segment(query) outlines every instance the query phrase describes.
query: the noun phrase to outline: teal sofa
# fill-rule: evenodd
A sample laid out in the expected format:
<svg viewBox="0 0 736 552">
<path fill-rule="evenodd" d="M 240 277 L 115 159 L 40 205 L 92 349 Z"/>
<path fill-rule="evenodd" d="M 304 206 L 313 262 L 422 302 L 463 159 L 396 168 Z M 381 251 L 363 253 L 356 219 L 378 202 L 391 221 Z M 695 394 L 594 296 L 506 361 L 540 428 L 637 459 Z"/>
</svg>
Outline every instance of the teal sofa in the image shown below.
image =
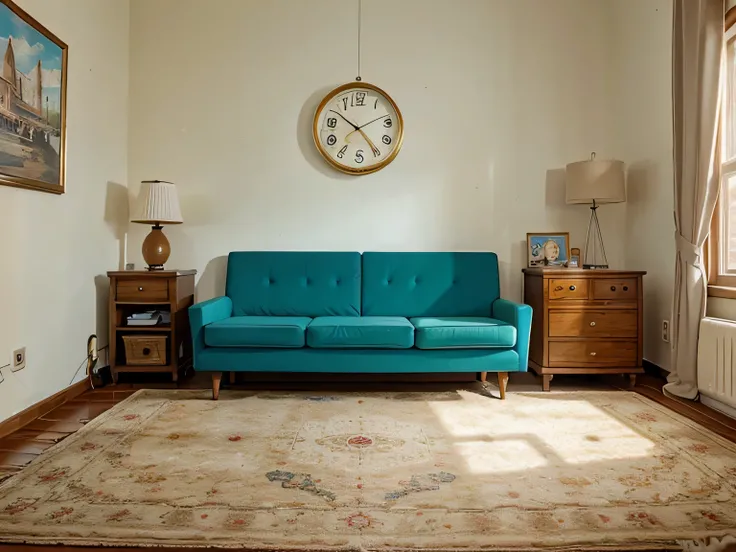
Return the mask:
<svg viewBox="0 0 736 552">
<path fill-rule="evenodd" d="M 485 382 L 487 372 L 498 372 L 502 399 L 509 372 L 527 371 L 532 308 L 500 298 L 497 255 L 489 252 L 286 252 L 234 252 L 229 254 L 225 296 L 195 304 L 189 309 L 195 371 L 212 372 L 213 398 L 218 398 L 222 372 L 254 372 L 385 373 L 474 372 Z"/>
</svg>

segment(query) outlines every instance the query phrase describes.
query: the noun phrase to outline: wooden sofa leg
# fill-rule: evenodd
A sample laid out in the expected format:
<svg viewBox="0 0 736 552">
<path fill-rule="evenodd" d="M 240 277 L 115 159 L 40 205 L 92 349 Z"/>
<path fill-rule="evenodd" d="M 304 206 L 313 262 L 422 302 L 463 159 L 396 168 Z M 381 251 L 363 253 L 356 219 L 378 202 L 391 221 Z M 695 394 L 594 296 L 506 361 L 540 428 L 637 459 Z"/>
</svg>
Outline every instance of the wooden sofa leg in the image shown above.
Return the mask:
<svg viewBox="0 0 736 552">
<path fill-rule="evenodd" d="M 487 372 L 480 372 L 480 381 L 482 382 L 486 382 L 487 380 Z"/>
<path fill-rule="evenodd" d="M 212 372 L 212 380 L 213 400 L 218 400 L 219 396 L 220 387 L 222 376 L 222 372 Z"/>
<path fill-rule="evenodd" d="M 498 381 L 500 392 L 500 396 L 501 400 L 505 400 L 506 396 L 506 389 L 508 381 L 508 377 L 509 377 L 507 372 L 498 372 Z"/>
<path fill-rule="evenodd" d="M 229 383 L 232 385 L 234 385 L 236 376 L 234 371 L 230 371 L 229 374 Z"/>
</svg>

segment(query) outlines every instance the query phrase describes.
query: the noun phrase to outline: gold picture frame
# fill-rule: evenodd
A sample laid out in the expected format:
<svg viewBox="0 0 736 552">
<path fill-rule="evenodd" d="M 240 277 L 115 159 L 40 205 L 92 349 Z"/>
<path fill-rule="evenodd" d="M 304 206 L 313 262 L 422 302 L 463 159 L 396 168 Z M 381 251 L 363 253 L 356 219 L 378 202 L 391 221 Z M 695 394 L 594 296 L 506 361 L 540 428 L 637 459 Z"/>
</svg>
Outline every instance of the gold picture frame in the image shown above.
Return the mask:
<svg viewBox="0 0 736 552">
<path fill-rule="evenodd" d="M 559 267 L 566 266 L 570 258 L 570 245 L 569 232 L 546 232 L 544 233 L 527 233 L 527 268 L 535 268 L 548 266 L 555 267 Z"/>
<path fill-rule="evenodd" d="M 46 27 L 10 0 L 0 0 L 0 54 L 4 56 L 3 68 L 0 74 L 0 184 L 62 195 L 65 191 L 66 153 L 66 107 L 68 46 Z M 23 55 L 17 55 L 14 43 L 22 46 Z"/>
</svg>

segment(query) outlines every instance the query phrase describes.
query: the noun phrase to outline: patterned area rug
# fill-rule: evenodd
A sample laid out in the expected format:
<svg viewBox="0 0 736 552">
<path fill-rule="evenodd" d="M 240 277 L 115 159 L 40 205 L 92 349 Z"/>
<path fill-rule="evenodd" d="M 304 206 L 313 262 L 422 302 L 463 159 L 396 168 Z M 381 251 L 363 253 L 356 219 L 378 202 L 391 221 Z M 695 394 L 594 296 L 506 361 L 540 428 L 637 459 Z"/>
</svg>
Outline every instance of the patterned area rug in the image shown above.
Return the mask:
<svg viewBox="0 0 736 552">
<path fill-rule="evenodd" d="M 327 394 L 224 392 L 216 403 L 207 391 L 144 390 L 133 395 L 37 459 L 29 467 L 0 485 L 0 542 L 167 546 L 212 546 L 288 550 L 455 550 L 564 548 L 569 549 L 657 549 L 687 546 L 680 542 L 722 538 L 736 527 L 736 446 L 667 409 L 631 392 L 513 393 L 504 402 L 476 392 Z"/>
</svg>

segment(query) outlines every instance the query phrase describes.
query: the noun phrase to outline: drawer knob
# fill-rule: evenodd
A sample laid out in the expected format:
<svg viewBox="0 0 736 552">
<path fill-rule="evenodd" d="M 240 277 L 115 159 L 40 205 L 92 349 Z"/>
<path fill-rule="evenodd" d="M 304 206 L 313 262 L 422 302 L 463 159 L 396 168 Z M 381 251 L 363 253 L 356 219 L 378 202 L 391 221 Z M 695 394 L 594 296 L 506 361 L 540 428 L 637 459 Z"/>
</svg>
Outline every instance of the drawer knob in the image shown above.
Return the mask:
<svg viewBox="0 0 736 552">
<path fill-rule="evenodd" d="M 597 353 L 596 352 L 592 352 L 591 351 L 590 356 L 596 356 Z"/>
<path fill-rule="evenodd" d="M 574 291 L 576 290 L 576 286 L 574 285 L 570 285 L 569 288 L 570 291 Z"/>
<path fill-rule="evenodd" d="M 557 286 L 555 289 L 555 291 L 559 291 L 563 290 L 563 286 Z"/>
<path fill-rule="evenodd" d="M 616 290 L 616 286 L 611 286 L 610 289 L 611 291 L 615 292 Z"/>
<path fill-rule="evenodd" d="M 596 322 L 595 321 L 591 321 L 590 324 L 591 327 L 595 327 L 596 326 Z"/>
<path fill-rule="evenodd" d="M 142 286 L 140 287 L 138 287 L 138 291 L 142 292 L 144 289 Z"/>
<path fill-rule="evenodd" d="M 147 347 L 144 347 L 142 351 L 142 352 L 144 356 L 148 356 L 151 352 L 151 349 Z"/>
<path fill-rule="evenodd" d="M 629 287 L 628 289 L 628 286 L 623 286 L 623 291 L 626 291 L 624 292 L 628 291 Z"/>
</svg>

